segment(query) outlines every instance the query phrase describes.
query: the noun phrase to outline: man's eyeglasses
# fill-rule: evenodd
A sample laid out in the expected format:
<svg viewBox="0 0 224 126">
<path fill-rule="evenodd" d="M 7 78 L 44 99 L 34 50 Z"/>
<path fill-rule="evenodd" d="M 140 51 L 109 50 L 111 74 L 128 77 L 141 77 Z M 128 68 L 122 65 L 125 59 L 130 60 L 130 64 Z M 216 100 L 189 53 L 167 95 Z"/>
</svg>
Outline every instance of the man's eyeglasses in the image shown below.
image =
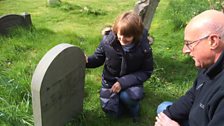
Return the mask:
<svg viewBox="0 0 224 126">
<path fill-rule="evenodd" d="M 203 40 L 208 38 L 210 35 L 208 35 L 204 37 L 197 40 L 193 41 L 184 40 L 184 44 L 188 47 L 189 50 L 193 50 L 194 47 L 197 46 L 198 43 Z M 193 43 L 195 43 L 198 42 L 196 45 L 192 46 Z"/>
</svg>

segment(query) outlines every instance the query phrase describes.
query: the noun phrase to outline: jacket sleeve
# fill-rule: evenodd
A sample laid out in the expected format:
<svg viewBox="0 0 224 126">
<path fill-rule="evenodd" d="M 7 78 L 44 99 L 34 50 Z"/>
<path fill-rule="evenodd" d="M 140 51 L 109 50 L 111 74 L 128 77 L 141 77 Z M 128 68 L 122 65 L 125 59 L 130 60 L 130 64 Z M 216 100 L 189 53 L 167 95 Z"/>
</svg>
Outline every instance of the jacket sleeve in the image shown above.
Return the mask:
<svg viewBox="0 0 224 126">
<path fill-rule="evenodd" d="M 89 56 L 88 59 L 88 63 L 86 63 L 86 67 L 89 68 L 95 68 L 100 66 L 104 64 L 105 58 L 105 54 L 103 46 L 104 42 L 104 39 L 103 39 L 98 46 L 93 55 Z"/>
<path fill-rule="evenodd" d="M 183 120 L 187 120 L 188 118 L 189 113 L 191 108 L 192 107 L 195 96 L 195 86 L 193 87 L 187 91 L 185 95 L 181 97 L 175 102 L 165 110 L 164 111 L 165 114 L 172 119 L 178 122 L 181 122 Z M 195 82 L 196 84 L 196 81 Z"/>
<path fill-rule="evenodd" d="M 118 77 L 118 81 L 121 85 L 122 89 L 125 89 L 132 86 L 139 85 L 139 84 L 142 85 L 144 81 L 145 81 L 151 76 L 153 69 L 153 61 L 151 49 L 150 51 L 146 56 L 144 60 L 145 60 L 143 65 L 142 69 L 139 70 L 139 71 L 129 74 L 123 76 L 119 78 Z"/>
<path fill-rule="evenodd" d="M 149 78 L 150 78 L 151 75 L 153 71 L 153 59 L 152 50 L 150 46 L 147 38 L 147 33 L 149 33 L 145 30 L 143 34 L 143 37 L 141 41 L 143 41 L 144 45 L 144 46 L 146 49 L 144 50 L 145 56 L 143 60 L 144 60 L 144 62 L 142 66 L 142 68 L 137 71 L 136 72 L 125 75 L 117 79 L 118 81 L 121 85 L 122 89 L 125 89 L 129 87 L 138 85 L 142 85 L 144 81 L 145 81 Z"/>
</svg>

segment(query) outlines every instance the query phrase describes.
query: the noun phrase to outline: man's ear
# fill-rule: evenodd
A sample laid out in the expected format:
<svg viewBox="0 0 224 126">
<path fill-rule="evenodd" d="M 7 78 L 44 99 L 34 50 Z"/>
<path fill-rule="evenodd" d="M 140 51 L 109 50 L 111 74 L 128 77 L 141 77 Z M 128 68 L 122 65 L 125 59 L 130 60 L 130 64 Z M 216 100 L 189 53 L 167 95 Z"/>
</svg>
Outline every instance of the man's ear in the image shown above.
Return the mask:
<svg viewBox="0 0 224 126">
<path fill-rule="evenodd" d="M 211 39 L 209 41 L 210 49 L 215 49 L 219 46 L 221 41 L 220 40 L 221 38 L 219 36 L 215 35 L 210 35 L 209 39 Z"/>
</svg>

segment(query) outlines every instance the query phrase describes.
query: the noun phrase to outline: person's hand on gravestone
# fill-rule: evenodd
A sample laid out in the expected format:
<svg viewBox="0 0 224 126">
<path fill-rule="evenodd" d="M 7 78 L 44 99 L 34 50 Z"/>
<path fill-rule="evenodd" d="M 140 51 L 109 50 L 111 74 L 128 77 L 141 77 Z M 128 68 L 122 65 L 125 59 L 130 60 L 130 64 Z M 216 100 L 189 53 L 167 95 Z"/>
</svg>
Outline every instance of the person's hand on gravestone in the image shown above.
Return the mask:
<svg viewBox="0 0 224 126">
<path fill-rule="evenodd" d="M 88 62 L 88 57 L 85 53 L 85 60 L 87 64 Z"/>
</svg>

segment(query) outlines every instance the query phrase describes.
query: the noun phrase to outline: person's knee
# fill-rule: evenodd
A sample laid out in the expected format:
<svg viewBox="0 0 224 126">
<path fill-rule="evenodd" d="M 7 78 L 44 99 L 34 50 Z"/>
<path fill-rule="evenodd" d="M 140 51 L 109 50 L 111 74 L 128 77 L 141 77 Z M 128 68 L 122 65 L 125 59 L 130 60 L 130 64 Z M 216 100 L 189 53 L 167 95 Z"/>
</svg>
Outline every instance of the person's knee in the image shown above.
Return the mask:
<svg viewBox="0 0 224 126">
<path fill-rule="evenodd" d="M 127 92 L 123 91 L 121 92 L 120 93 L 120 100 L 124 102 L 130 101 L 130 97 Z"/>
<path fill-rule="evenodd" d="M 120 94 L 120 98 L 121 102 L 125 104 L 126 105 L 130 106 L 134 106 L 138 104 L 138 101 L 136 100 L 131 99 L 130 95 L 125 91 L 122 91 Z"/>
<path fill-rule="evenodd" d="M 161 103 L 160 103 L 157 108 L 157 114 L 164 111 L 167 107 L 173 104 L 174 103 L 169 101 L 165 101 Z"/>
</svg>

